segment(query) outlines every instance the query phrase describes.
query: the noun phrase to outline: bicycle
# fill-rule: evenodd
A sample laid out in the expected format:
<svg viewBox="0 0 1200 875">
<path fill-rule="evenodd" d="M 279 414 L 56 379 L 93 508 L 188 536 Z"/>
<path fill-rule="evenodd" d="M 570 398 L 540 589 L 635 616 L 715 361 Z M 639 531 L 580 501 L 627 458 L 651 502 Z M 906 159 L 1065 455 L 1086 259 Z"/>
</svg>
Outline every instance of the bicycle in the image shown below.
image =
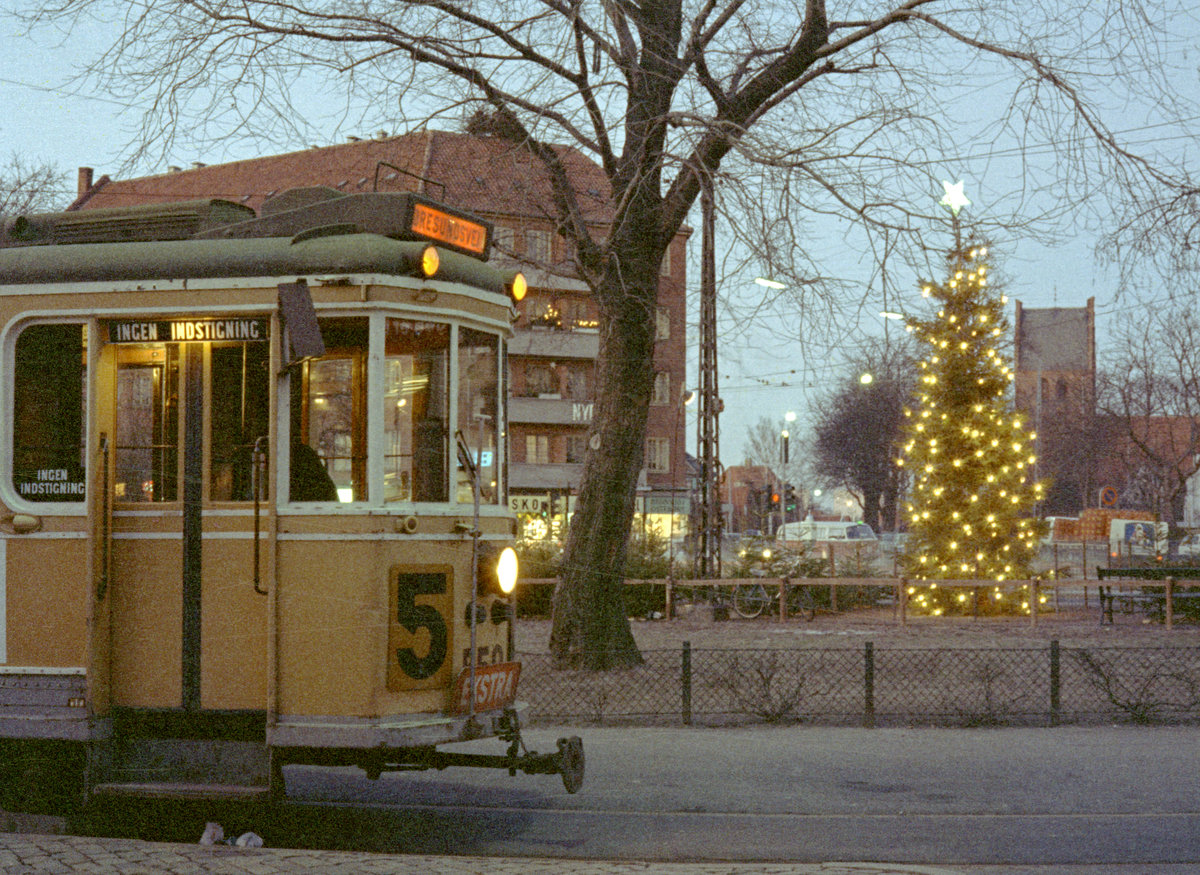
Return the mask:
<svg viewBox="0 0 1200 875">
<path fill-rule="evenodd" d="M 732 596 L 732 604 L 736 613 L 743 618 L 752 619 L 762 615 L 768 608 L 777 612 L 779 604 L 779 588 L 766 586 L 760 583 L 735 585 Z M 803 584 L 791 584 L 785 580 L 786 600 L 786 616 L 802 616 L 810 622 L 816 617 L 816 600 L 811 586 Z"/>
</svg>

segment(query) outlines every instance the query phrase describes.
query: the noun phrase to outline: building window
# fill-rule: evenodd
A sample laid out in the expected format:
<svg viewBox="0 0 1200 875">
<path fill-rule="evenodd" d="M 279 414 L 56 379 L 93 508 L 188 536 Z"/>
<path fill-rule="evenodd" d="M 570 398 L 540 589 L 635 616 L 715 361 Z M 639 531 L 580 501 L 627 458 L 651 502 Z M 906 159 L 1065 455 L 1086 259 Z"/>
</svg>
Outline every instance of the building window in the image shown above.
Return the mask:
<svg viewBox="0 0 1200 875">
<path fill-rule="evenodd" d="M 583 435 L 572 435 L 567 437 L 567 463 L 575 464 L 579 464 L 583 463 L 587 448 L 587 437 Z"/>
<path fill-rule="evenodd" d="M 557 309 L 560 315 L 562 327 L 569 329 L 580 327 L 590 327 L 591 323 L 588 311 L 587 301 L 584 297 L 566 295 L 556 301 Z"/>
<path fill-rule="evenodd" d="M 493 246 L 503 253 L 512 255 L 515 247 L 515 234 L 513 228 L 505 226 L 494 226 L 492 242 Z"/>
<path fill-rule="evenodd" d="M 539 328 L 562 328 L 562 318 L 554 301 L 543 297 L 535 297 L 527 299 L 525 310 L 526 319 L 530 327 Z"/>
<path fill-rule="evenodd" d="M 552 395 L 557 397 L 560 392 L 557 373 L 553 364 L 546 362 L 530 361 L 525 364 L 525 396 L 534 397 Z"/>
<path fill-rule="evenodd" d="M 647 441 L 647 459 L 646 470 L 650 473 L 670 473 L 670 442 L 668 438 L 650 437 Z"/>
<path fill-rule="evenodd" d="M 526 250 L 526 256 L 528 260 L 541 263 L 549 263 L 551 259 L 551 236 L 549 231 L 527 230 L 525 234 Z"/>
<path fill-rule="evenodd" d="M 666 405 L 670 403 L 670 396 L 671 376 L 670 372 L 656 372 L 655 377 L 651 402 L 654 405 Z"/>
<path fill-rule="evenodd" d="M 545 465 L 550 464 L 549 435 L 528 434 L 526 438 L 526 463 Z"/>
<path fill-rule="evenodd" d="M 666 308 L 660 307 L 656 309 L 656 322 L 655 341 L 668 340 L 670 337 L 670 316 L 669 312 Z"/>
<path fill-rule="evenodd" d="M 567 371 L 567 398 L 574 400 L 590 400 L 590 365 L 584 364 L 571 364 Z"/>
<path fill-rule="evenodd" d="M 671 248 L 669 244 L 664 253 L 662 261 L 660 265 L 660 276 L 669 277 L 672 271 Z"/>
</svg>

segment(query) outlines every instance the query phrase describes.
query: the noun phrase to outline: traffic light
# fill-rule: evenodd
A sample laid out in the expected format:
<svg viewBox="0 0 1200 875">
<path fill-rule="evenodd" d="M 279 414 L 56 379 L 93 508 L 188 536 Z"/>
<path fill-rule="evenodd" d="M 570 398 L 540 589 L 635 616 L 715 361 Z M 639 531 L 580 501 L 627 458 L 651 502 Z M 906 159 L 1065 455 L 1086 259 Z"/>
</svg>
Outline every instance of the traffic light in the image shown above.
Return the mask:
<svg viewBox="0 0 1200 875">
<path fill-rule="evenodd" d="M 790 484 L 785 484 L 784 489 L 784 506 L 785 512 L 790 513 L 794 512 L 797 508 L 797 502 L 794 487 Z"/>
<path fill-rule="evenodd" d="M 770 502 L 769 509 L 772 511 L 778 511 L 780 508 L 781 497 L 779 491 L 776 489 L 771 489 L 769 497 Z"/>
</svg>

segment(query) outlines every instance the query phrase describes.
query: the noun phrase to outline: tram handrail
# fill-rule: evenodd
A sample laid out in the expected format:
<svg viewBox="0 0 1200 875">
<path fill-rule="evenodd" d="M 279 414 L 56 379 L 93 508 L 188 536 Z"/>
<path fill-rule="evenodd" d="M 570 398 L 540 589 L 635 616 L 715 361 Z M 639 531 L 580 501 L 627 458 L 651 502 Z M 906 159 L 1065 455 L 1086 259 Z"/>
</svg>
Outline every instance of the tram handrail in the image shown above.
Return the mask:
<svg viewBox="0 0 1200 875">
<path fill-rule="evenodd" d="M 252 452 L 252 480 L 254 529 L 253 548 L 253 581 L 254 591 L 261 595 L 269 595 L 268 590 L 261 588 L 260 551 L 261 530 L 260 525 L 261 508 L 262 476 L 266 455 L 262 447 L 263 442 L 267 440 L 267 436 L 259 436 L 255 441 Z"/>
</svg>

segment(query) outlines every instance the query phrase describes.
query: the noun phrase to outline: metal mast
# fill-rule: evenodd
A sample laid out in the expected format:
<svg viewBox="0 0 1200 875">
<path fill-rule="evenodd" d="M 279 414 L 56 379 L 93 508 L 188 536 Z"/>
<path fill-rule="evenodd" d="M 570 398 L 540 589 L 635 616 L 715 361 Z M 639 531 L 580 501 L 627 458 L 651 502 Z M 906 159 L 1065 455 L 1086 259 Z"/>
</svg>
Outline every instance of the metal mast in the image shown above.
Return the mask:
<svg viewBox="0 0 1200 875">
<path fill-rule="evenodd" d="M 702 578 L 719 577 L 721 572 L 721 541 L 722 521 L 720 487 L 720 467 L 718 446 L 720 402 L 717 383 L 715 256 L 714 249 L 714 207 L 711 177 L 703 176 L 701 190 L 702 222 L 702 257 L 700 291 L 700 400 L 697 443 L 700 466 L 699 497 L 700 501 L 697 564 L 698 576 Z"/>
</svg>

